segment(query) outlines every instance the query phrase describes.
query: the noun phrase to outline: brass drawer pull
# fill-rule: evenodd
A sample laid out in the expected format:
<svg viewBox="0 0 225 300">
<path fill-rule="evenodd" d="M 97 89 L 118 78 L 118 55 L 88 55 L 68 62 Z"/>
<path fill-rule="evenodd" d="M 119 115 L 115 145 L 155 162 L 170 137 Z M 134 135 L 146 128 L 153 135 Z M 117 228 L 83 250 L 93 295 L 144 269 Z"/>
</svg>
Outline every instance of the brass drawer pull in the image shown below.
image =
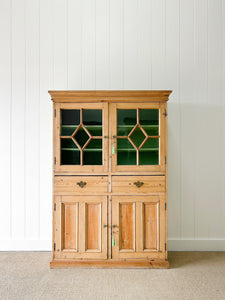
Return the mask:
<svg viewBox="0 0 225 300">
<path fill-rule="evenodd" d="M 79 181 L 81 182 L 77 182 L 77 185 L 81 187 L 82 189 L 87 183 L 83 181 Z"/>
<path fill-rule="evenodd" d="M 138 181 L 133 183 L 133 184 L 137 186 L 139 188 L 145 183 L 143 182 Z"/>
</svg>

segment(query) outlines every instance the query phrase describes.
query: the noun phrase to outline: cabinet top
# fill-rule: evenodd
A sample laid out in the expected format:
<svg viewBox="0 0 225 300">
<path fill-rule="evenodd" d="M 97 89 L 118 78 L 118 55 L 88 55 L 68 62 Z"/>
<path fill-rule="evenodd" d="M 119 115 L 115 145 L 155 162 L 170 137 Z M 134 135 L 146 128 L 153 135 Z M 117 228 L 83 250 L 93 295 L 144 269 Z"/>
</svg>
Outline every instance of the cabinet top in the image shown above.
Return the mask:
<svg viewBox="0 0 225 300">
<path fill-rule="evenodd" d="M 51 96 L 52 102 L 84 102 L 82 101 L 91 102 L 163 102 L 168 101 L 168 98 L 172 91 L 168 90 L 109 90 L 84 90 L 68 91 L 56 90 L 54 91 L 48 91 Z"/>
</svg>

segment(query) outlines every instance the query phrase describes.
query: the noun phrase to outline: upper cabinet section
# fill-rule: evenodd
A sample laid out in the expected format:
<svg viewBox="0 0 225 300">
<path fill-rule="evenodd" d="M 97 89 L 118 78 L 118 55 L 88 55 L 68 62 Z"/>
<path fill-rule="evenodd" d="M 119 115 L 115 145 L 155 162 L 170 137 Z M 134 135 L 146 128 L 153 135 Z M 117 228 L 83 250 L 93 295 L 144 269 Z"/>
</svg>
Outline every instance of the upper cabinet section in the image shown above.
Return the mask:
<svg viewBox="0 0 225 300">
<path fill-rule="evenodd" d="M 165 172 L 166 154 L 166 130 L 167 102 L 170 91 L 52 91 L 50 92 L 54 105 L 54 172 L 65 173 L 114 172 Z"/>
<path fill-rule="evenodd" d="M 107 104 L 99 103 L 90 104 L 66 103 L 61 104 L 57 103 L 55 106 L 55 130 L 54 134 L 55 148 L 55 171 L 86 172 L 106 172 L 108 169 L 108 142 L 107 138 L 108 130 L 108 113 Z"/>
<path fill-rule="evenodd" d="M 139 104 L 133 103 L 127 104 L 122 103 L 118 104 L 112 104 L 111 113 L 113 119 L 112 124 L 112 172 L 136 172 L 151 171 L 153 172 L 165 170 L 165 159 L 166 151 L 165 147 L 166 141 L 166 124 L 165 120 L 166 116 L 166 111 L 165 104 L 161 103 L 151 103 Z"/>
</svg>

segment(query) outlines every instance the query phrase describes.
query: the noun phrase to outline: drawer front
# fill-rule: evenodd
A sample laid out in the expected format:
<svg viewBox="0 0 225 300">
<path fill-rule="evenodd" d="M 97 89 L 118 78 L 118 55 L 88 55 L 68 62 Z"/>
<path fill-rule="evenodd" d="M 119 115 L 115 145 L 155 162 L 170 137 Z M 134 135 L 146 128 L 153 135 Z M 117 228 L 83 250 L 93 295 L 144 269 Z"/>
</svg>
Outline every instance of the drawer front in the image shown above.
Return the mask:
<svg viewBox="0 0 225 300">
<path fill-rule="evenodd" d="M 108 189 L 108 177 L 106 176 L 55 176 L 54 183 L 54 194 L 57 195 L 71 195 L 80 194 L 97 195 L 107 193 Z"/>
<path fill-rule="evenodd" d="M 112 181 L 112 192 L 118 194 L 148 194 L 158 192 L 165 192 L 166 188 L 165 176 L 113 176 Z"/>
</svg>

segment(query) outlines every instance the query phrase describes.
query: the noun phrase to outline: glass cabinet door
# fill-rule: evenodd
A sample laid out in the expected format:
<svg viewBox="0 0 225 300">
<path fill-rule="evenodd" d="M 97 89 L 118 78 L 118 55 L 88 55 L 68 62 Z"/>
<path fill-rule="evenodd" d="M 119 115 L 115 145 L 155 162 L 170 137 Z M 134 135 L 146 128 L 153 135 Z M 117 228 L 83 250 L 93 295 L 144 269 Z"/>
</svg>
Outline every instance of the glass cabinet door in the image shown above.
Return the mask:
<svg viewBox="0 0 225 300">
<path fill-rule="evenodd" d="M 56 145 L 55 149 L 59 149 L 55 156 L 56 160 L 55 164 L 58 171 L 100 171 L 98 172 L 107 171 L 107 146 L 108 148 L 107 139 L 103 137 L 108 135 L 107 110 L 105 104 L 60 104 L 56 106 L 56 114 L 57 130 L 55 139 Z"/>
<path fill-rule="evenodd" d="M 113 141 L 112 142 L 112 161 L 113 171 L 164 171 L 165 165 L 164 159 L 165 157 L 165 118 L 163 114 L 164 111 L 163 104 L 113 104 L 112 113 L 114 118 L 112 132 Z"/>
</svg>

